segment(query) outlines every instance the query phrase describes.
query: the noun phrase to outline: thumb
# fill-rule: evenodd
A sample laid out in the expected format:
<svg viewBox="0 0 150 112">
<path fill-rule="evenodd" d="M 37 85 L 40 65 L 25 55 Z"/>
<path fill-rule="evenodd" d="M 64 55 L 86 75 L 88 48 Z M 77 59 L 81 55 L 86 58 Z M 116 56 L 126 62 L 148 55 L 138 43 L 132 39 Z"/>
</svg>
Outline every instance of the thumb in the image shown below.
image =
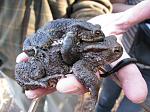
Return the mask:
<svg viewBox="0 0 150 112">
<path fill-rule="evenodd" d="M 27 61 L 29 57 L 28 56 L 25 52 L 23 52 L 19 54 L 16 59 L 16 63 L 22 62 L 23 61 Z"/>
<path fill-rule="evenodd" d="M 143 102 L 146 98 L 148 93 L 147 85 L 143 77 L 142 76 L 142 75 L 138 68 L 135 64 L 130 64 L 122 68 L 117 72 L 117 76 L 121 84 L 123 90 L 128 99 L 132 101 L 134 103 L 139 103 Z M 126 58 L 124 57 L 129 57 L 128 54 L 127 54 L 124 52 L 122 57 L 118 60 L 115 62 L 111 64 L 114 65 L 115 65 L 115 63 L 122 59 Z"/>
<path fill-rule="evenodd" d="M 67 78 L 63 78 L 58 81 L 56 88 L 59 92 L 63 93 L 72 94 L 83 94 L 88 90 L 85 89 L 83 85 L 82 86 L 78 80 L 77 80 L 73 74 L 69 74 L 68 73 Z"/>
</svg>

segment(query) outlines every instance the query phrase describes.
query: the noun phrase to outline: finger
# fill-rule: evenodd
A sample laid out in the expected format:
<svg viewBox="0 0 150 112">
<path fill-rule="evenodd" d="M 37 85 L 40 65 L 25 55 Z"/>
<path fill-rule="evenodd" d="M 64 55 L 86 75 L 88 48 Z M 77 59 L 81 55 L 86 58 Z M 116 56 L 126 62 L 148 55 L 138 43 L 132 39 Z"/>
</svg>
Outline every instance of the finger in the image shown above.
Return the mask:
<svg viewBox="0 0 150 112">
<path fill-rule="evenodd" d="M 111 24 L 108 26 L 102 27 L 102 31 L 104 32 L 105 36 L 114 35 L 119 35 L 124 33 L 125 31 L 126 33 L 126 29 L 119 28 L 121 27 L 113 24 Z"/>
<path fill-rule="evenodd" d="M 22 62 L 23 61 L 27 61 L 29 57 L 28 56 L 25 52 L 23 52 L 19 54 L 16 59 L 16 63 Z"/>
<path fill-rule="evenodd" d="M 113 15 L 111 14 L 104 14 L 106 15 L 101 15 L 94 17 L 87 21 L 93 24 L 98 24 L 102 26 L 109 26 L 109 23 L 110 25 L 113 21 L 114 23 L 114 20 L 111 20 L 114 19 Z M 111 17 L 112 19 L 110 20 Z"/>
<path fill-rule="evenodd" d="M 124 67 L 117 72 L 117 76 L 119 80 L 121 83 L 122 88 L 124 92 L 128 99 L 129 99 L 134 103 L 139 103 L 143 102 L 146 98 L 148 91 L 146 83 L 139 70 L 135 64 L 131 64 L 129 65 L 128 65 Z M 129 57 L 125 52 L 123 55 L 118 61 L 127 57 Z"/>
<path fill-rule="evenodd" d="M 84 87 L 84 86 L 80 84 L 80 82 L 74 77 L 76 76 L 74 76 L 71 74 L 66 77 L 68 78 L 64 78 L 60 79 L 58 83 L 57 84 L 56 89 L 60 92 L 70 94 L 83 94 L 87 91 Z"/>
<path fill-rule="evenodd" d="M 48 94 L 53 92 L 57 90 L 54 88 L 37 88 L 39 89 L 25 91 L 26 96 L 30 99 L 34 99 Z"/>
<path fill-rule="evenodd" d="M 135 64 L 131 64 L 127 66 L 118 71 L 118 74 L 117 75 L 119 79 L 121 82 L 122 87 L 126 96 L 133 102 L 135 103 L 139 103 L 143 102 L 146 98 L 148 92 L 146 83 L 137 67 Z"/>
</svg>

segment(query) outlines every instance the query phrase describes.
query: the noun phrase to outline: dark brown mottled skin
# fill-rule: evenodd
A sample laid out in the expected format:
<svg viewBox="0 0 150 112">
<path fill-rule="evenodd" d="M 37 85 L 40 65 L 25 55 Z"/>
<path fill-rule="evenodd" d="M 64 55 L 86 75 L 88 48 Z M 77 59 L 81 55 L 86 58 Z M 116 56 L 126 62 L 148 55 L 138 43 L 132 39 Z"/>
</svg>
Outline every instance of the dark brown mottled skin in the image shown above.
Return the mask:
<svg viewBox="0 0 150 112">
<path fill-rule="evenodd" d="M 73 19 L 59 19 L 48 23 L 41 28 L 39 30 L 24 41 L 23 50 L 27 53 L 29 57 L 29 61 L 17 63 L 15 71 L 16 77 L 17 82 L 26 90 L 31 89 L 35 89 L 41 87 L 55 87 L 59 79 L 69 73 L 73 73 L 78 80 L 91 92 L 93 98 L 97 98 L 97 91 L 99 88 L 99 81 L 97 77 L 94 73 L 98 70 L 99 66 L 103 66 L 105 64 L 109 64 L 114 61 L 118 59 L 122 54 L 122 49 L 121 45 L 116 42 L 116 37 L 112 36 L 106 38 L 101 30 L 99 25 L 93 25 L 85 21 Z"/>
</svg>

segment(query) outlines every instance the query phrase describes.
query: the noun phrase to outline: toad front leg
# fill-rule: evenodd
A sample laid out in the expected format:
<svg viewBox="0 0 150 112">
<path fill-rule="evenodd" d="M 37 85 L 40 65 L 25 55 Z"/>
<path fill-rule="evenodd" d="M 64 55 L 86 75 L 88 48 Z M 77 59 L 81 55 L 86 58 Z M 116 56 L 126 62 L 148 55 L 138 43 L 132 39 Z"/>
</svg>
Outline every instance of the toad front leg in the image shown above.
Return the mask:
<svg viewBox="0 0 150 112">
<path fill-rule="evenodd" d="M 94 72 L 90 66 L 88 66 L 87 62 L 84 61 L 84 60 L 80 60 L 78 61 L 74 64 L 73 65 L 72 69 L 75 76 L 81 83 L 82 84 L 89 90 L 93 99 L 95 99 L 95 101 L 97 101 L 99 88 L 100 84 L 100 83 L 97 76 L 96 76 Z"/>
<path fill-rule="evenodd" d="M 64 36 L 63 44 L 61 50 L 61 54 L 64 61 L 66 63 L 69 65 L 71 65 L 78 60 L 79 60 L 80 56 L 80 53 L 79 55 L 78 50 L 76 46 L 77 41 L 78 41 L 76 37 L 77 37 L 77 33 L 71 32 L 67 32 Z"/>
</svg>

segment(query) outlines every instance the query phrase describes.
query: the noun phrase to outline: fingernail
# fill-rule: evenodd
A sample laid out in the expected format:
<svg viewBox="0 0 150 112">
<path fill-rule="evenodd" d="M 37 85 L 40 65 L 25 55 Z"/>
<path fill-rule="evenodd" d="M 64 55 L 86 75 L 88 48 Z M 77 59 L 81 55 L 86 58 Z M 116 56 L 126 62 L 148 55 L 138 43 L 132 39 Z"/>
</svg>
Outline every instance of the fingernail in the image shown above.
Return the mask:
<svg viewBox="0 0 150 112">
<path fill-rule="evenodd" d="M 26 96 L 30 99 L 38 98 L 36 97 L 38 96 L 34 93 L 30 91 L 25 91 Z"/>
<path fill-rule="evenodd" d="M 141 101 L 136 101 L 137 104 L 143 103 L 145 100 L 139 100 Z"/>
<path fill-rule="evenodd" d="M 28 55 L 24 52 L 22 52 L 22 53 L 18 55 L 16 59 L 16 63 L 18 63 L 22 61 L 27 61 L 28 59 Z"/>
</svg>

